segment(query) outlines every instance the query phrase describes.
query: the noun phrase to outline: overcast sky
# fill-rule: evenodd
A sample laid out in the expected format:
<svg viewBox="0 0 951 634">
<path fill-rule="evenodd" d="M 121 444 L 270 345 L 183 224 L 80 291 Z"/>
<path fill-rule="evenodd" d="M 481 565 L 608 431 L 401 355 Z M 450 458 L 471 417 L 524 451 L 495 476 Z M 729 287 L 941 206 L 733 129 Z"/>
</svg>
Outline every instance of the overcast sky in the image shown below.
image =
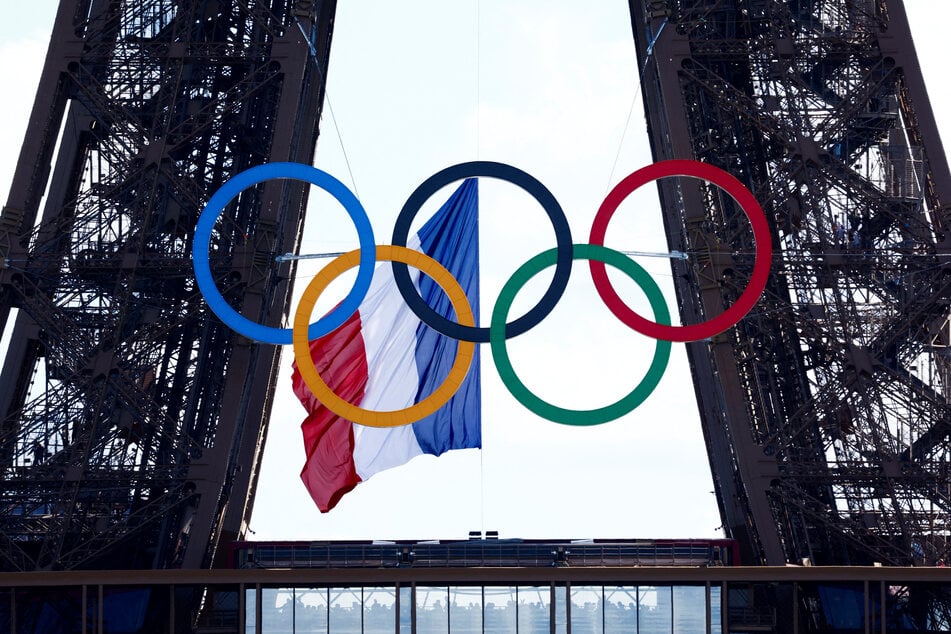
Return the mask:
<svg viewBox="0 0 951 634">
<path fill-rule="evenodd" d="M 325 107 L 316 163 L 356 189 L 371 218 L 378 243 L 389 243 L 395 216 L 411 191 L 431 174 L 452 163 L 477 159 L 505 161 L 531 173 L 549 187 L 567 212 L 575 242 L 586 242 L 592 217 L 610 186 L 650 160 L 636 79 L 635 53 L 626 1 L 579 4 L 562 0 L 467 0 L 458 2 L 363 0 L 339 3 L 327 89 L 336 124 Z M 457 538 L 472 530 L 498 530 L 503 537 L 719 537 L 719 520 L 683 347 L 675 344 L 670 367 L 657 391 L 638 409 L 618 421 L 595 428 L 574 428 L 549 423 L 524 410 L 500 383 L 488 349 L 483 349 L 483 450 L 456 451 L 439 458 L 422 457 L 361 484 L 328 515 L 318 514 L 297 476 L 303 460 L 299 428 L 304 412 L 292 395 L 287 374 L 280 380 L 253 522 L 254 538 Z M 594 292 L 585 266 L 579 265 L 559 306 L 541 325 L 509 344 L 516 372 L 538 394 L 563 407 L 593 408 L 616 400 L 641 379 L 654 344 L 617 323 Z M 56 2 L 39 0 L 6 8 L 0 27 L 0 79 L 7 95 L 0 105 L 0 191 L 7 191 L 45 51 Z M 554 235 L 542 210 L 512 186 L 482 183 L 482 316 L 487 317 L 501 284 L 527 259 L 554 245 Z M 907 4 L 937 119 L 951 123 L 943 74 L 948 5 L 928 0 L 908 0 Z M 610 226 L 608 245 L 627 250 L 666 252 L 653 187 L 629 199 Z M 356 239 L 341 210 L 315 191 L 302 252 L 313 253 L 356 248 Z M 667 264 L 659 259 L 642 259 L 668 295 L 668 304 L 676 314 Z M 520 294 L 513 313 L 533 304 L 550 278 L 542 275 Z M 628 285 L 625 296 L 643 308 L 639 293 Z M 315 269 L 302 268 L 298 292 Z M 448 190 L 432 199 L 432 209 L 448 195 Z M 632 102 L 636 106 L 625 134 Z"/>
</svg>

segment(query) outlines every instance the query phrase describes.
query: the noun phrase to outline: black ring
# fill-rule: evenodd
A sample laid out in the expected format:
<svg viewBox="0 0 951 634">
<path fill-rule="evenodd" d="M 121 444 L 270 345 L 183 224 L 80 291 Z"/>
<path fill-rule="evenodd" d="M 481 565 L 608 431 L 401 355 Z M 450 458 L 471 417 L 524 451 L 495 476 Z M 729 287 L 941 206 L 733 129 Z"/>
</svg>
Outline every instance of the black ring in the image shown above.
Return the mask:
<svg viewBox="0 0 951 634">
<path fill-rule="evenodd" d="M 556 232 L 557 256 L 553 278 L 549 287 L 539 302 L 521 317 L 505 324 L 505 339 L 522 334 L 535 326 L 552 311 L 567 287 L 573 260 L 573 247 L 569 224 L 560 204 L 544 185 L 528 173 L 507 164 L 487 161 L 473 161 L 450 166 L 429 177 L 412 193 L 403 207 L 395 223 L 392 240 L 393 245 L 406 247 L 411 223 L 422 206 L 436 191 L 450 183 L 470 177 L 490 177 L 510 182 L 532 195 L 541 205 L 548 215 Z M 392 268 L 397 287 L 407 304 L 420 320 L 442 334 L 458 340 L 480 343 L 489 342 L 490 328 L 464 326 L 449 320 L 436 312 L 422 299 L 412 281 L 406 264 L 393 261 Z"/>
</svg>

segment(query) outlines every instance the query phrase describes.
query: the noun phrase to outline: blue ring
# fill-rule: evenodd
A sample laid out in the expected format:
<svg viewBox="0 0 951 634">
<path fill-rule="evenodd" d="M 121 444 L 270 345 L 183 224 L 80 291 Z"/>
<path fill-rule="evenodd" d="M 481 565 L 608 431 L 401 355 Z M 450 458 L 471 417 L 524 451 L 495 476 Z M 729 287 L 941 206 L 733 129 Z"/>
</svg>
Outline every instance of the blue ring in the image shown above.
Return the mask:
<svg viewBox="0 0 951 634">
<path fill-rule="evenodd" d="M 308 326 L 308 338 L 313 340 L 332 332 L 355 313 L 369 290 L 375 265 L 376 246 L 371 224 L 364 208 L 351 191 L 334 177 L 312 166 L 294 162 L 277 162 L 256 166 L 239 173 L 227 181 L 210 199 L 199 217 L 193 241 L 193 267 L 199 288 L 211 310 L 227 325 L 237 332 L 253 340 L 273 344 L 292 344 L 293 329 L 269 327 L 247 319 L 232 308 L 218 290 L 211 273 L 208 253 L 213 226 L 228 203 L 243 190 L 266 180 L 284 178 L 308 182 L 328 192 L 343 206 L 353 221 L 357 230 L 361 253 L 358 271 L 353 288 L 343 301 L 326 315 Z"/>
</svg>

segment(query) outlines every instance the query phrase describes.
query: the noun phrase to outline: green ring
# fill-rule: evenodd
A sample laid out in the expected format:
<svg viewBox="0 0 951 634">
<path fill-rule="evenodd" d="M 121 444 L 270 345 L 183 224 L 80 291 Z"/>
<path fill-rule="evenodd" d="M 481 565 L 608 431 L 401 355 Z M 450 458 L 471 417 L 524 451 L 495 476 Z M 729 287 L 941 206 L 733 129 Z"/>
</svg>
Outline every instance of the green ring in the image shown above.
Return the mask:
<svg viewBox="0 0 951 634">
<path fill-rule="evenodd" d="M 572 426 L 594 426 L 614 420 L 630 412 L 643 403 L 656 387 L 668 364 L 671 348 L 671 341 L 656 340 L 654 356 L 646 375 L 631 392 L 613 404 L 591 410 L 575 410 L 558 407 L 543 400 L 530 391 L 516 375 L 510 361 L 506 347 L 505 324 L 516 294 L 533 276 L 545 268 L 556 264 L 558 248 L 546 251 L 532 258 L 518 269 L 505 284 L 493 309 L 490 327 L 490 342 L 493 358 L 500 377 L 513 396 L 526 408 L 547 420 Z M 624 254 L 609 248 L 592 244 L 574 244 L 572 259 L 596 260 L 617 268 L 634 280 L 645 292 L 658 323 L 670 326 L 670 315 L 662 292 L 648 272 Z"/>
</svg>

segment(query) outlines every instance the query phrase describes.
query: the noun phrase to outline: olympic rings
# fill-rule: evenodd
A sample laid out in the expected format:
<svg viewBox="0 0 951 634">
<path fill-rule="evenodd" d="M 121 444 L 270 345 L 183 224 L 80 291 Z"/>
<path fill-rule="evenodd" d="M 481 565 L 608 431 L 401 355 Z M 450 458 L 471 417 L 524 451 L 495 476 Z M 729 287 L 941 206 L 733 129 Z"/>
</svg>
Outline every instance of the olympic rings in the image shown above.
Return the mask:
<svg viewBox="0 0 951 634">
<path fill-rule="evenodd" d="M 308 338 L 315 339 L 327 334 L 343 324 L 359 307 L 370 287 L 375 263 L 375 240 L 369 219 L 361 204 L 347 187 L 331 175 L 309 165 L 286 162 L 278 162 L 256 166 L 241 172 L 226 182 L 210 199 L 199 217 L 193 241 L 193 266 L 198 286 L 211 310 L 226 324 L 239 333 L 249 338 L 270 344 L 288 344 L 292 342 L 292 329 L 270 327 L 251 321 L 234 310 L 218 291 L 211 272 L 208 249 L 214 224 L 230 200 L 247 188 L 270 179 L 284 178 L 305 181 L 324 189 L 342 204 L 356 225 L 361 253 L 358 273 L 352 290 L 339 305 L 308 328 Z"/>
<path fill-rule="evenodd" d="M 483 161 L 456 164 L 433 175 L 415 190 L 404 205 L 394 227 L 392 246 L 376 246 L 368 217 L 356 197 L 336 178 L 305 164 L 273 163 L 251 168 L 230 179 L 213 195 L 199 218 L 194 238 L 193 259 L 197 283 L 211 309 L 230 327 L 249 338 L 272 344 L 293 343 L 300 374 L 317 399 L 340 417 L 366 426 L 391 427 L 409 424 L 425 418 L 449 401 L 464 381 L 474 355 L 475 343 L 489 342 L 502 381 L 517 400 L 534 413 L 554 422 L 577 426 L 597 425 L 618 418 L 638 407 L 656 387 L 669 360 L 671 343 L 705 339 L 730 328 L 751 310 L 766 287 L 773 252 L 767 218 L 750 191 L 734 177 L 714 166 L 690 160 L 670 160 L 650 165 L 627 176 L 606 196 L 592 224 L 589 244 L 573 245 L 564 211 L 546 187 L 526 173 L 506 164 Z M 228 201 L 246 188 L 274 177 L 302 180 L 325 189 L 343 205 L 357 226 L 360 248 L 333 260 L 308 284 L 296 312 L 292 329 L 271 328 L 248 320 L 233 309 L 216 289 L 207 257 L 212 228 Z M 623 254 L 603 246 L 608 223 L 622 201 L 641 185 L 667 176 L 686 176 L 705 180 L 723 189 L 742 209 L 751 223 L 757 248 L 750 283 L 733 305 L 717 316 L 699 324 L 671 327 L 670 315 L 659 288 L 647 272 Z M 613 314 L 634 330 L 657 340 L 654 355 L 646 375 L 629 394 L 612 404 L 593 410 L 570 410 L 547 403 L 528 390 L 514 372 L 507 353 L 506 339 L 527 332 L 549 314 L 565 291 L 574 259 L 587 259 L 597 291 Z M 557 246 L 530 259 L 506 282 L 493 309 L 489 328 L 477 328 L 465 293 L 451 273 L 425 254 L 406 248 L 410 224 L 424 202 L 444 185 L 470 176 L 485 176 L 508 181 L 527 191 L 542 205 L 554 226 Z M 444 382 L 424 400 L 400 410 L 385 412 L 369 411 L 340 399 L 321 379 L 311 358 L 309 341 L 330 333 L 355 314 L 369 289 L 376 260 L 392 261 L 394 279 L 400 292 L 413 312 L 434 330 L 459 341 L 453 366 Z M 657 322 L 649 321 L 624 304 L 607 279 L 606 263 L 622 271 L 644 289 Z M 307 326 L 317 298 L 334 278 L 357 264 L 359 268 L 354 286 L 344 300 L 326 316 Z M 540 301 L 520 318 L 506 322 L 515 295 L 536 273 L 554 264 L 554 279 Z M 406 265 L 413 266 L 432 278 L 449 297 L 459 322 L 449 321 L 424 302 L 411 279 Z"/>
<path fill-rule="evenodd" d="M 572 238 L 567 219 L 559 203 L 545 186 L 526 172 L 505 164 L 486 161 L 474 161 L 451 166 L 436 173 L 421 184 L 411 195 L 403 207 L 395 223 L 392 240 L 394 245 L 406 246 L 411 222 L 421 207 L 434 193 L 447 184 L 469 177 L 484 176 L 507 181 L 522 188 L 536 199 L 547 213 L 554 227 L 558 254 L 554 275 L 548 289 L 536 305 L 523 316 L 505 325 L 505 337 L 509 338 L 521 334 L 534 327 L 552 311 L 567 287 L 572 265 Z M 420 296 L 419 292 L 412 283 L 405 265 L 394 260 L 392 266 L 397 287 L 408 305 L 421 321 L 442 334 L 458 340 L 483 343 L 490 341 L 490 329 L 466 326 L 449 320 L 435 312 Z"/>
<path fill-rule="evenodd" d="M 459 341 L 455 361 L 443 383 L 422 401 L 403 409 L 385 412 L 367 410 L 352 404 L 336 395 L 319 375 L 311 357 L 306 327 L 318 297 L 332 280 L 362 260 L 361 252 L 356 250 L 337 257 L 314 277 L 306 288 L 295 314 L 293 329 L 294 352 L 302 378 L 318 400 L 337 415 L 352 422 L 373 427 L 394 427 L 413 423 L 430 415 L 448 402 L 463 382 L 473 359 L 475 347 L 473 342 Z M 465 292 L 453 276 L 435 260 L 422 253 L 404 247 L 380 245 L 375 248 L 376 260 L 400 261 L 413 266 L 431 277 L 446 293 L 461 324 L 468 326 L 474 325 L 474 317 Z"/>
<path fill-rule="evenodd" d="M 605 423 L 625 415 L 640 405 L 655 389 L 668 364 L 672 342 L 657 338 L 653 360 L 645 376 L 629 394 L 612 404 L 593 410 L 571 410 L 552 405 L 532 393 L 516 375 L 509 359 L 503 326 L 516 294 L 535 274 L 556 262 L 557 248 L 539 254 L 520 267 L 505 284 L 494 307 L 490 326 L 492 355 L 500 377 L 513 396 L 529 410 L 553 422 L 576 426 L 591 426 Z M 649 273 L 637 263 L 618 251 L 594 244 L 576 244 L 573 248 L 573 259 L 596 260 L 616 267 L 633 279 L 644 291 L 658 320 L 669 325 L 670 317 L 666 303 L 660 289 Z"/>
<path fill-rule="evenodd" d="M 647 166 L 627 176 L 608 194 L 595 217 L 589 239 L 590 244 L 603 245 L 607 225 L 620 203 L 635 190 L 646 183 L 668 176 L 688 176 L 709 181 L 726 191 L 740 206 L 752 225 L 756 246 L 754 267 L 748 286 L 732 306 L 719 315 L 699 324 L 680 326 L 665 325 L 652 322 L 638 315 L 623 302 L 611 285 L 602 262 L 590 259 L 590 270 L 599 294 L 614 315 L 634 330 L 652 338 L 680 342 L 694 341 L 709 338 L 726 330 L 734 325 L 753 308 L 764 290 L 769 276 L 772 254 L 771 236 L 765 214 L 753 195 L 739 180 L 715 166 L 691 160 L 669 160 Z"/>
</svg>

